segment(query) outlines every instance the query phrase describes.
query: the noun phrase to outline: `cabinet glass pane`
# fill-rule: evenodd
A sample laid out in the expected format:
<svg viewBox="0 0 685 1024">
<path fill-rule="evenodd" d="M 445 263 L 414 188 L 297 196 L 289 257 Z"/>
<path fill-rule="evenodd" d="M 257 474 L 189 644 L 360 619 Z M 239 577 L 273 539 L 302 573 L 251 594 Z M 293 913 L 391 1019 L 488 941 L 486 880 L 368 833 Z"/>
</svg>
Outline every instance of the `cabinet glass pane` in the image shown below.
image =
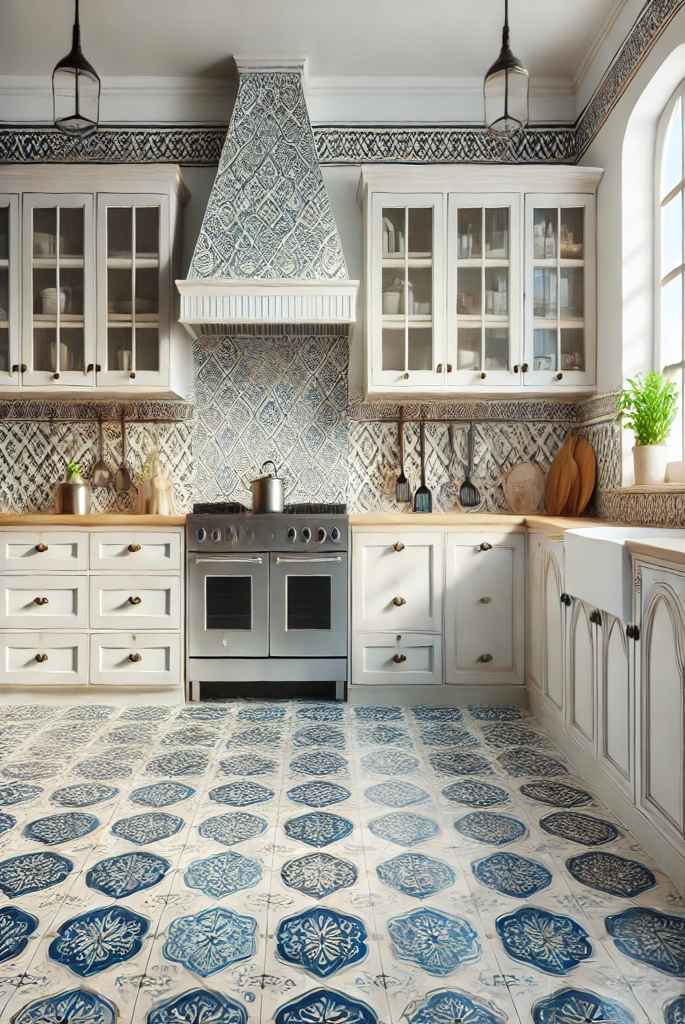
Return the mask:
<svg viewBox="0 0 685 1024">
<path fill-rule="evenodd" d="M 409 246 L 408 253 L 409 257 L 427 258 L 432 256 L 433 244 L 433 208 L 416 208 L 408 210 Z"/>
<path fill-rule="evenodd" d="M 55 208 L 45 209 L 35 208 L 33 212 L 33 257 L 46 257 L 55 256 L 56 252 L 57 212 Z"/>
<path fill-rule="evenodd" d="M 534 317 L 539 318 L 557 319 L 557 270 L 537 267 L 534 270 Z"/>
<path fill-rule="evenodd" d="M 404 246 L 405 240 L 405 208 L 383 208 L 383 243 L 382 250 L 384 256 L 404 256 L 405 250 Z"/>
<path fill-rule="evenodd" d="M 558 369 L 557 362 L 557 331 L 553 329 L 534 329 L 534 344 L 533 371 L 555 371 Z"/>
<path fill-rule="evenodd" d="M 662 278 L 683 262 L 683 194 L 680 192 L 661 209 L 661 272 Z"/>
<path fill-rule="evenodd" d="M 485 327 L 485 357 L 484 362 L 486 371 L 504 371 L 509 369 L 509 329 L 505 327 Z"/>
<path fill-rule="evenodd" d="M 459 327 L 457 342 L 457 370 L 481 370 L 481 328 Z"/>
<path fill-rule="evenodd" d="M 155 327 L 149 328 L 138 325 L 136 329 L 136 371 L 159 372 L 159 330 Z"/>
<path fill-rule="evenodd" d="M 560 369 L 566 371 L 585 371 L 585 344 L 583 328 L 562 328 L 560 334 L 561 363 Z"/>
<path fill-rule="evenodd" d="M 475 315 L 480 316 L 482 312 L 482 276 L 480 267 L 471 268 L 467 267 L 458 269 L 457 282 L 457 314 L 462 315 Z"/>
<path fill-rule="evenodd" d="M 404 273 L 394 268 L 383 268 L 382 275 L 382 309 L 383 315 L 398 315 L 404 313 Z"/>
<path fill-rule="evenodd" d="M 458 259 L 482 258 L 482 208 L 465 208 L 458 211 L 458 231 L 457 254 Z"/>
<path fill-rule="evenodd" d="M 584 315 L 584 268 L 562 268 L 560 272 L 560 319 L 582 319 Z"/>
<path fill-rule="evenodd" d="M 40 328 L 36 327 L 33 334 L 34 342 L 34 349 L 33 354 L 35 371 L 54 372 L 57 370 L 57 355 L 56 328 Z"/>
<path fill-rule="evenodd" d="M 83 268 L 61 268 L 60 275 L 60 290 L 64 293 L 63 306 L 62 312 L 71 316 L 82 317 L 84 312 L 84 288 L 83 284 L 84 272 Z"/>
<path fill-rule="evenodd" d="M 66 311 L 66 291 L 62 288 L 59 295 L 56 287 L 57 277 L 56 268 L 33 268 L 33 310 L 36 317 L 56 319 L 58 306 L 61 314 Z"/>
<path fill-rule="evenodd" d="M 107 254 L 109 259 L 132 259 L 132 228 L 133 212 L 131 208 L 109 207 L 107 211 Z"/>
<path fill-rule="evenodd" d="M 84 352 L 84 333 L 83 328 L 62 326 L 60 332 L 59 359 L 59 368 L 60 372 L 69 371 L 84 371 L 85 367 Z"/>
<path fill-rule="evenodd" d="M 0 372 L 10 372 L 9 329 L 0 326 Z"/>
<path fill-rule="evenodd" d="M 115 327 L 109 326 L 108 331 L 108 368 L 112 370 L 129 371 L 133 368 L 133 354 L 132 327 Z"/>
<path fill-rule="evenodd" d="M 152 258 L 157 258 L 159 254 L 159 207 L 137 207 L 135 212 L 136 220 L 136 254 L 139 259 Z"/>
<path fill-rule="evenodd" d="M 411 327 L 408 332 L 408 369 L 414 371 L 429 371 L 433 370 L 432 359 L 433 348 L 432 343 L 432 327 Z"/>
<path fill-rule="evenodd" d="M 556 259 L 558 255 L 557 239 L 558 235 L 558 209 L 535 209 L 533 219 L 533 254 L 535 259 Z"/>
<path fill-rule="evenodd" d="M 485 209 L 486 250 L 485 254 L 487 259 L 507 259 L 509 255 L 509 209 L 494 208 L 496 209 Z"/>
<path fill-rule="evenodd" d="M 485 316 L 509 316 L 509 268 L 486 268 L 485 273 Z"/>
<path fill-rule="evenodd" d="M 403 371 L 405 368 L 405 333 L 404 328 L 398 329 L 394 329 L 384 328 L 382 332 L 382 370 L 387 371 Z"/>
<path fill-rule="evenodd" d="M 432 314 L 432 270 L 428 268 L 416 268 L 410 267 L 408 271 L 408 307 L 407 311 L 410 316 L 426 316 Z"/>
<path fill-rule="evenodd" d="M 560 215 L 561 220 L 560 227 L 560 253 L 561 259 L 584 259 L 584 207 L 562 209 Z"/>
<path fill-rule="evenodd" d="M 137 267 L 135 276 L 136 288 L 136 294 L 135 311 L 138 316 L 157 316 L 159 308 L 158 287 L 159 279 L 157 270 Z"/>
<path fill-rule="evenodd" d="M 59 255 L 65 257 L 84 257 L 84 210 L 80 208 L 60 207 L 60 234 Z"/>
<path fill-rule="evenodd" d="M 660 365 L 665 366 L 680 362 L 683 357 L 682 320 L 683 279 L 682 275 L 678 275 L 661 288 L 660 358 Z"/>
<path fill-rule="evenodd" d="M 7 260 L 9 257 L 9 208 L 0 206 L 0 260 Z"/>
<path fill-rule="evenodd" d="M 133 280 L 131 270 L 111 267 L 107 271 L 108 289 L 108 314 L 115 317 L 131 319 L 133 305 L 132 296 Z"/>
<path fill-rule="evenodd" d="M 0 328 L 8 326 L 9 312 L 9 267 L 4 267 L 0 266 Z"/>
</svg>

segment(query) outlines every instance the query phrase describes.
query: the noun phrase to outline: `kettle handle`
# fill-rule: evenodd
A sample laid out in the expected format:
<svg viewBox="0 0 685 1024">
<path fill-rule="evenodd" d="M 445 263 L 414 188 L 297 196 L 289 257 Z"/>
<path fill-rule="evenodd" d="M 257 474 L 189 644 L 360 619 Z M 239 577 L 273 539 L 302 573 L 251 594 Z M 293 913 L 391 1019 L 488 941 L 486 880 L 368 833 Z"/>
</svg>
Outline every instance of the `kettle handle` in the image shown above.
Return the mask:
<svg viewBox="0 0 685 1024">
<path fill-rule="evenodd" d="M 262 464 L 260 472 L 264 473 L 268 465 L 273 467 L 273 474 L 270 474 L 271 476 L 276 477 L 278 476 L 278 471 L 275 463 L 271 460 L 267 460 Z"/>
</svg>

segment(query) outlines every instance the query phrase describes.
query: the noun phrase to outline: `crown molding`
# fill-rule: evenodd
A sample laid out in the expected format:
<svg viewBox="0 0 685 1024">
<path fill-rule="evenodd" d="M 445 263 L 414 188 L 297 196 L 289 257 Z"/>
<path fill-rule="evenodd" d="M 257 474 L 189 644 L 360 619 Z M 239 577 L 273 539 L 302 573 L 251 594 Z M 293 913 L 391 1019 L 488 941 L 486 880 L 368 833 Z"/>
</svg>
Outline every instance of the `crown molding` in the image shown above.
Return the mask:
<svg viewBox="0 0 685 1024">
<path fill-rule="evenodd" d="M 615 0 L 598 33 L 594 36 L 590 46 L 577 68 L 573 78 L 573 87 L 575 95 L 579 93 L 581 85 L 589 73 L 602 48 L 606 43 L 630 0 Z"/>
</svg>

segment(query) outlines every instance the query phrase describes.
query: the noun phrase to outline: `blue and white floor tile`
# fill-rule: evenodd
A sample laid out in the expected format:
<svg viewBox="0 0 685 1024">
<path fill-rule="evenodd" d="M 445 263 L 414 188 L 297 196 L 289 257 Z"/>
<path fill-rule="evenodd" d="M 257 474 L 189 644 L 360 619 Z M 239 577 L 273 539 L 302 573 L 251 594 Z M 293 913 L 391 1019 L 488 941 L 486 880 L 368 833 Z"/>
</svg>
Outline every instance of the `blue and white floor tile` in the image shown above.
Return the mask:
<svg viewBox="0 0 685 1024">
<path fill-rule="evenodd" d="M 685 904 L 675 888 L 559 753 L 538 723 L 516 708 L 346 707 L 331 704 L 235 702 L 173 709 L 151 706 L 7 707 L 0 710 L 0 1020 L 18 1024 L 332 1024 L 649 1024 L 685 1023 Z"/>
</svg>

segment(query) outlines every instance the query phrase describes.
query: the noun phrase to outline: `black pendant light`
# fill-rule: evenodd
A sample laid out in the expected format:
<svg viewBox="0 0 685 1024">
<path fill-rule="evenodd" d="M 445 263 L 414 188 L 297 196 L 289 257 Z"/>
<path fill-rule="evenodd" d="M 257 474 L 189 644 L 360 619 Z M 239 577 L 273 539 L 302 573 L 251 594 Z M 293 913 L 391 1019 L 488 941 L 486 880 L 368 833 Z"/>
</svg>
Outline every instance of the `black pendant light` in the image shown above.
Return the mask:
<svg viewBox="0 0 685 1024">
<path fill-rule="evenodd" d="M 510 137 L 527 125 L 529 117 L 529 73 L 520 60 L 512 53 L 509 43 L 508 0 L 505 0 L 505 20 L 502 36 L 502 47 L 498 58 L 486 74 L 484 82 L 484 96 L 485 122 L 488 129 L 495 134 L 505 137 Z"/>
<path fill-rule="evenodd" d="M 53 118 L 55 126 L 64 133 L 77 136 L 86 136 L 97 130 L 99 117 L 100 79 L 94 68 L 85 57 L 81 48 L 79 13 L 79 0 L 75 0 L 75 16 L 72 37 L 72 47 L 69 53 L 55 65 L 52 77 L 53 105 Z"/>
</svg>

